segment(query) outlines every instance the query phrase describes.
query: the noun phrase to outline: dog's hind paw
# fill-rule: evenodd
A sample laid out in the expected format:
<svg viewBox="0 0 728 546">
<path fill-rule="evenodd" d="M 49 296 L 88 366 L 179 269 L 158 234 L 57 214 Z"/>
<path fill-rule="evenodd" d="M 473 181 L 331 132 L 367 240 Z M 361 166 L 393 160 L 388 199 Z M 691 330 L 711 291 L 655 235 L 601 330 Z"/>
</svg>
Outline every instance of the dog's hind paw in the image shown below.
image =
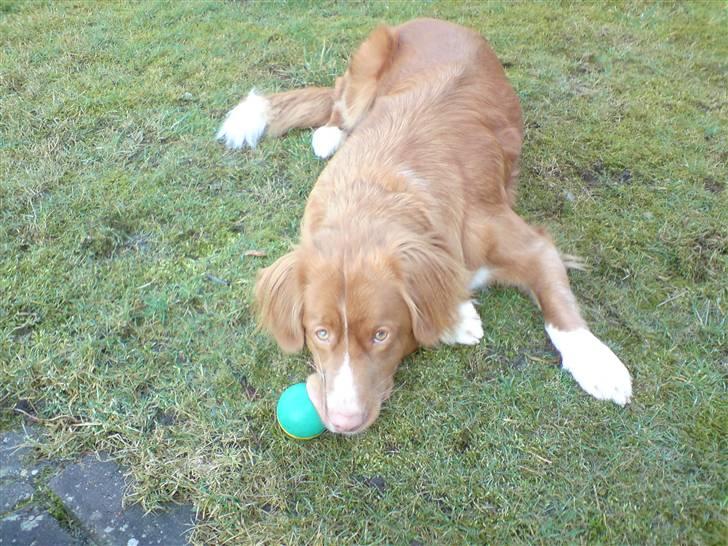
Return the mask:
<svg viewBox="0 0 728 546">
<path fill-rule="evenodd" d="M 326 159 L 335 153 L 343 141 L 344 135 L 343 131 L 337 127 L 333 126 L 323 126 L 315 130 L 312 137 L 312 147 L 316 156 L 322 159 Z"/>
</svg>

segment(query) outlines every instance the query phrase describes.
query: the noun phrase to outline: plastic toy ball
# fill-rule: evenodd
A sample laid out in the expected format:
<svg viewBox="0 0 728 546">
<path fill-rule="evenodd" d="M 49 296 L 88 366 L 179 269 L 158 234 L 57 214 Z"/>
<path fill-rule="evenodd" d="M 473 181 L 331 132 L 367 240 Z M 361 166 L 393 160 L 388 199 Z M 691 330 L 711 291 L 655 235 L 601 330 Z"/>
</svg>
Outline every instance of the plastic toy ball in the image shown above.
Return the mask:
<svg viewBox="0 0 728 546">
<path fill-rule="evenodd" d="M 298 383 L 287 388 L 281 395 L 278 401 L 276 410 L 278 423 L 283 431 L 292 438 L 300 440 L 308 440 L 317 437 L 324 431 L 325 427 L 308 395 L 305 383 Z"/>
</svg>

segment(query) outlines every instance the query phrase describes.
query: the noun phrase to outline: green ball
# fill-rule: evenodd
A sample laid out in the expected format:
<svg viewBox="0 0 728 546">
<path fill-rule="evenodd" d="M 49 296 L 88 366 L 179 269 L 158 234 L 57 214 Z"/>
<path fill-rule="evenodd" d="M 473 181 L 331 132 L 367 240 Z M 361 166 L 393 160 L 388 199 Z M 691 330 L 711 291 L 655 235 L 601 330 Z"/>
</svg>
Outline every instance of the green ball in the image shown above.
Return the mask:
<svg viewBox="0 0 728 546">
<path fill-rule="evenodd" d="M 293 438 L 301 440 L 307 440 L 317 437 L 324 431 L 325 427 L 308 395 L 305 383 L 298 383 L 287 388 L 281 395 L 278 401 L 276 413 L 278 422 L 284 432 Z"/>
</svg>

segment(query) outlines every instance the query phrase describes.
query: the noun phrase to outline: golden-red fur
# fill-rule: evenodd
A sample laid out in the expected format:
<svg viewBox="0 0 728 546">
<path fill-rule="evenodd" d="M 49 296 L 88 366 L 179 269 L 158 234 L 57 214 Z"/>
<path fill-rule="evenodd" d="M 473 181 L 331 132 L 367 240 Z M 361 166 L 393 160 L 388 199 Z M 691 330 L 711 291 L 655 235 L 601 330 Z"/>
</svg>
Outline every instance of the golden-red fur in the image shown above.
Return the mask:
<svg viewBox="0 0 728 546">
<path fill-rule="evenodd" d="M 343 129 L 347 139 L 318 178 L 307 203 L 298 247 L 261 272 L 255 292 L 261 325 L 273 334 L 284 351 L 298 351 L 306 344 L 312 352 L 318 373 L 309 378 L 309 388 L 320 413 L 330 427 L 327 402 L 334 376 L 345 361 L 350 363 L 362 414 L 348 419 L 355 424 L 338 432 L 357 432 L 372 424 L 393 385 L 392 376 L 403 357 L 420 345 L 434 345 L 458 320 L 458 306 L 469 297 L 468 283 L 476 270 L 487 266 L 496 281 L 519 285 L 533 293 L 548 322 L 565 331 L 584 326 L 569 285 L 564 264 L 549 238 L 523 221 L 512 209 L 523 132 L 520 104 L 489 44 L 476 32 L 445 22 L 422 18 L 396 27 L 378 27 L 352 57 L 351 65 L 332 89 L 306 89 L 270 96 L 272 112 L 268 133 L 275 135 L 294 127 L 332 125 Z"/>
</svg>

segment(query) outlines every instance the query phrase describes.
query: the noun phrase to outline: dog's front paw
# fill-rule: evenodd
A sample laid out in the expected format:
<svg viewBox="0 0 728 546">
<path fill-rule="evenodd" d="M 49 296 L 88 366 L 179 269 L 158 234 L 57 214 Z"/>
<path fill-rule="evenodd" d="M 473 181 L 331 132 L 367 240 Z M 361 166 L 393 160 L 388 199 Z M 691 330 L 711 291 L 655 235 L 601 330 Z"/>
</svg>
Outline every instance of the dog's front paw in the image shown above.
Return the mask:
<svg viewBox="0 0 728 546">
<path fill-rule="evenodd" d="M 343 131 L 337 127 L 333 126 L 322 126 L 315 130 L 312 137 L 312 147 L 316 156 L 324 160 L 334 154 L 341 144 L 344 137 Z"/>
<path fill-rule="evenodd" d="M 461 304 L 458 309 L 459 318 L 457 324 L 442 335 L 441 342 L 448 344 L 454 344 L 477 345 L 482 338 L 484 333 L 481 319 L 475 307 L 470 300 Z"/>
<path fill-rule="evenodd" d="M 571 331 L 561 331 L 550 325 L 546 325 L 546 330 L 554 345 L 562 355 L 562 367 L 571 373 L 574 378 L 585 391 L 599 400 L 610 400 L 622 406 L 630 402 L 632 391 L 632 385 L 630 373 L 624 365 L 611 349 L 592 334 L 589 330 L 582 328 Z"/>
<path fill-rule="evenodd" d="M 252 89 L 247 97 L 228 113 L 216 136 L 217 140 L 222 140 L 227 148 L 238 149 L 248 146 L 254 148 L 265 131 L 268 122 L 269 102 L 265 97 L 256 94 Z"/>
</svg>

